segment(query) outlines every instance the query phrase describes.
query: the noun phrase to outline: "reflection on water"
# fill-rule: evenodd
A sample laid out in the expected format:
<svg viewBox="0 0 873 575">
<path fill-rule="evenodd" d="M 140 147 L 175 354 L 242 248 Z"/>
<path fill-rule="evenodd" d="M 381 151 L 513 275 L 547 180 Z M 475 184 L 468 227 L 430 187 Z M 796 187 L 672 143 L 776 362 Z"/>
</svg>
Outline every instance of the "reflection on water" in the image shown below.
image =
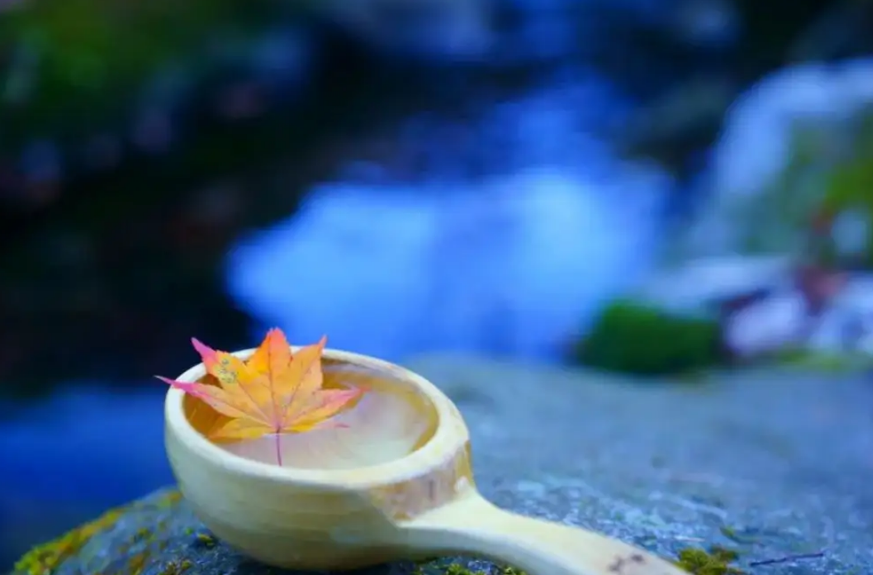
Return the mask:
<svg viewBox="0 0 873 575">
<path fill-rule="evenodd" d="M 426 397 L 408 384 L 384 372 L 358 366 L 340 363 L 327 366 L 325 377 L 327 387 L 362 387 L 367 390 L 354 406 L 334 418 L 331 422 L 345 424 L 346 428 L 317 430 L 298 434 L 281 434 L 280 444 L 283 466 L 313 469 L 346 469 L 381 464 L 403 457 L 423 446 L 434 435 L 438 422 L 436 410 Z M 277 464 L 276 435 L 222 445 L 231 453 L 260 462 Z"/>
</svg>

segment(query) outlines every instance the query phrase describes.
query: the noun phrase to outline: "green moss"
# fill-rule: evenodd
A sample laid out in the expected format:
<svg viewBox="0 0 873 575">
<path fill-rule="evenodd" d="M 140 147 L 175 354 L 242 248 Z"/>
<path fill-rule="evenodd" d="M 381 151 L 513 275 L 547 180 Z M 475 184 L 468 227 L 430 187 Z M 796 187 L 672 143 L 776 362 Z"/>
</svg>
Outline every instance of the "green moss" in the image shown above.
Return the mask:
<svg viewBox="0 0 873 575">
<path fill-rule="evenodd" d="M 193 566 L 193 562 L 186 560 L 182 560 L 180 561 L 173 561 L 168 563 L 158 575 L 181 575 Z"/>
<path fill-rule="evenodd" d="M 208 548 L 214 547 L 216 544 L 216 540 L 211 534 L 207 533 L 198 533 L 196 536 L 197 541 L 202 545 Z"/>
<path fill-rule="evenodd" d="M 147 528 L 140 528 L 134 535 L 133 541 L 134 543 L 142 541 L 145 541 L 150 538 L 152 534 L 152 530 Z"/>
<path fill-rule="evenodd" d="M 76 553 L 95 535 L 112 527 L 126 509 L 121 507 L 109 511 L 99 518 L 77 528 L 54 540 L 33 549 L 23 556 L 15 565 L 15 573 L 26 573 L 30 575 L 49 575 L 69 557 Z"/>
<path fill-rule="evenodd" d="M 128 559 L 126 572 L 130 575 L 140 575 L 147 565 L 150 557 L 150 553 L 144 551 L 135 554 Z"/>
<path fill-rule="evenodd" d="M 739 534 L 734 528 L 728 526 L 724 526 L 719 529 L 723 536 L 732 541 L 739 544 L 748 544 L 756 542 L 755 538 Z"/>
<path fill-rule="evenodd" d="M 648 305 L 620 299 L 608 306 L 595 324 L 591 332 L 575 349 L 574 359 L 582 364 L 611 371 L 646 376 L 688 374 L 719 364 L 721 360 L 720 343 L 720 329 L 717 321 L 703 318 L 678 317 Z"/>
<path fill-rule="evenodd" d="M 169 492 L 158 500 L 155 505 L 160 508 L 165 508 L 172 507 L 179 503 L 182 499 L 182 494 L 178 490 L 174 490 Z"/>
<path fill-rule="evenodd" d="M 487 572 L 479 571 L 474 571 L 465 566 L 458 563 L 442 563 L 438 560 L 432 560 L 425 563 L 420 562 L 413 571 L 413 575 L 527 575 L 527 573 L 519 569 L 507 566 L 497 567 Z"/>
<path fill-rule="evenodd" d="M 774 358 L 778 363 L 786 367 L 831 374 L 852 373 L 862 370 L 873 368 L 873 357 L 866 353 L 851 351 L 836 352 L 799 349 L 785 349 Z"/>
<path fill-rule="evenodd" d="M 120 517 L 128 511 L 129 506 L 122 506 L 109 511 L 97 519 L 70 531 L 64 535 L 54 540 L 34 548 L 17 561 L 14 568 L 14 572 L 30 575 L 51 575 L 67 559 L 78 553 L 94 536 L 112 528 Z M 147 558 L 145 553 L 140 553 L 130 558 L 128 572 L 134 575 L 142 569 Z M 157 506 L 172 506 L 181 499 L 181 494 L 176 491 L 171 491 L 157 502 Z M 150 536 L 149 530 L 140 529 L 134 536 L 134 541 L 138 538 L 146 538 Z"/>
<path fill-rule="evenodd" d="M 849 211 L 857 211 L 866 219 L 868 224 L 873 224 L 873 150 L 873 107 L 856 122 L 855 132 L 852 141 L 853 153 L 834 165 L 829 172 L 824 185 L 825 192 L 822 207 L 827 213 L 834 214 Z M 861 263 L 869 267 L 873 267 L 873 234 L 868 230 L 864 252 L 861 257 Z"/>
<path fill-rule="evenodd" d="M 482 572 L 478 571 L 474 572 L 459 564 L 451 564 L 445 567 L 445 575 L 487 575 Z"/>
<path fill-rule="evenodd" d="M 847 264 L 873 267 L 873 233 L 868 233 L 859 254 L 839 254 L 832 234 L 828 234 L 827 223 L 847 212 L 854 212 L 873 225 L 873 160 L 873 107 L 855 117 L 849 129 L 845 126 L 800 125 L 793 128 L 790 159 L 783 172 L 759 193 L 738 204 L 731 216 L 735 221 L 747 222 L 743 229 L 743 248 L 748 252 L 790 253 L 806 261 L 826 265 L 840 265 Z"/>
<path fill-rule="evenodd" d="M 414 570 L 413 575 L 490 575 L 479 571 L 472 571 L 462 565 L 456 563 L 442 564 L 438 560 L 425 563 L 419 563 Z"/>
<path fill-rule="evenodd" d="M 717 546 L 712 546 L 709 551 L 699 548 L 689 548 L 681 550 L 676 565 L 694 575 L 741 575 L 746 572 L 730 564 L 738 559 L 738 554 L 732 550 Z"/>
</svg>

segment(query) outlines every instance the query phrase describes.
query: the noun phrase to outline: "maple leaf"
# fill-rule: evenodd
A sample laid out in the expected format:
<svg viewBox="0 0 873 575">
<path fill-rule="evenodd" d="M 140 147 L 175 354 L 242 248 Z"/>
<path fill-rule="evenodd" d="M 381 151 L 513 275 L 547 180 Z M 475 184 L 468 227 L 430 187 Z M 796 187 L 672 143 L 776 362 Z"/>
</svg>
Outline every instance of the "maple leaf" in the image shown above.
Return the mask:
<svg viewBox="0 0 873 575">
<path fill-rule="evenodd" d="M 207 373 L 215 378 L 217 384 L 179 381 L 157 376 L 161 380 L 203 401 L 224 417 L 220 424 L 208 433 L 209 440 L 220 441 L 252 439 L 272 434 L 276 439 L 277 463 L 282 466 L 280 438 L 282 433 L 301 433 L 317 428 L 345 426 L 329 420 L 347 407 L 366 390 L 359 388 L 324 389 L 321 357 L 326 341 L 325 336 L 316 344 L 303 347 L 293 354 L 284 333 L 278 328 L 269 330 L 261 344 L 246 361 L 226 352 L 214 350 L 192 337 L 192 344 L 201 357 Z"/>
</svg>

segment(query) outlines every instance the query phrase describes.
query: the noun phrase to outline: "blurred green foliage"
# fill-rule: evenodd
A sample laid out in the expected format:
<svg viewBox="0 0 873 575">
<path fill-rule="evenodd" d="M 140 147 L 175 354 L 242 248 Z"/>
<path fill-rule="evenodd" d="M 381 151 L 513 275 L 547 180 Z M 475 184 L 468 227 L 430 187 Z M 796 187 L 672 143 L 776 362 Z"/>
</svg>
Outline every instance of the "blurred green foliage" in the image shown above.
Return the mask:
<svg viewBox="0 0 873 575">
<path fill-rule="evenodd" d="M 579 342 L 575 350 L 575 360 L 588 366 L 617 372 L 647 376 L 687 374 L 721 363 L 720 328 L 718 322 L 713 319 L 680 316 L 663 311 L 649 305 L 626 300 L 618 300 L 609 305 L 602 313 L 589 335 Z"/>
<path fill-rule="evenodd" d="M 802 370 L 830 374 L 853 373 L 873 369 L 873 357 L 861 351 L 849 350 L 837 352 L 831 351 L 790 348 L 782 351 L 774 359 L 782 366 Z"/>
<path fill-rule="evenodd" d="M 732 222 L 742 222 L 742 251 L 749 253 L 790 252 L 801 259 L 827 265 L 841 265 L 849 258 L 853 264 L 873 269 L 873 233 L 868 232 L 860 253 L 850 256 L 839 253 L 831 230 L 815 228 L 834 222 L 842 215 L 852 211 L 869 224 L 873 224 L 873 108 L 854 115 L 847 122 L 823 122 L 804 125 L 800 123 L 794 127 L 789 161 L 779 176 L 759 193 L 738 199 L 728 210 Z"/>
<path fill-rule="evenodd" d="M 763 164 L 772 164 L 778 171 L 766 180 L 750 181 L 748 193 L 721 193 L 706 201 L 696 219 L 690 226 L 677 230 L 675 240 L 666 250 L 664 261 L 675 263 L 702 256 L 711 257 L 726 254 L 767 255 L 779 254 L 813 266 L 873 269 L 873 129 L 873 107 L 865 111 L 846 111 L 842 118 L 824 117 L 795 118 L 789 128 L 787 151 L 769 150 Z"/>
<path fill-rule="evenodd" d="M 183 2 L 168 0 L 33 0 L 5 10 L 0 21 L 0 120 L 3 124 L 5 147 L 18 145 L 24 136 L 42 133 L 53 137 L 62 136 L 86 122 L 91 124 L 123 114 L 150 76 L 169 65 L 194 74 L 208 51 L 227 47 L 269 21 L 279 5 L 275 0 L 190 0 Z"/>
<path fill-rule="evenodd" d="M 854 126 L 851 149 L 846 158 L 832 167 L 826 178 L 822 206 L 827 212 L 836 214 L 849 210 L 856 210 L 862 214 L 868 224 L 873 224 L 873 107 L 858 119 Z M 868 229 L 864 251 L 859 262 L 869 269 L 873 269 L 873 230 Z"/>
</svg>

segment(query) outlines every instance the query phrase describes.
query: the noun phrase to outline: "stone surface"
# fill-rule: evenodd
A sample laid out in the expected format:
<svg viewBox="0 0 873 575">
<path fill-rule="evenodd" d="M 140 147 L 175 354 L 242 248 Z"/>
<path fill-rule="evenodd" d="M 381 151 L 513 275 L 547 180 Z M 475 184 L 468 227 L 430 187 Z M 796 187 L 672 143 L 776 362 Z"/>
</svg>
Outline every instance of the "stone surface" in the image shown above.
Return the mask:
<svg viewBox="0 0 873 575">
<path fill-rule="evenodd" d="M 591 528 L 671 557 L 683 548 L 720 544 L 739 550 L 741 565 L 791 554 L 824 551 L 824 557 L 753 569 L 755 573 L 798 575 L 873 573 L 873 493 L 869 488 L 873 465 L 873 385 L 861 377 L 845 376 L 826 379 L 789 371 L 762 371 L 712 375 L 701 381 L 678 384 L 621 380 L 593 373 L 496 363 L 458 357 L 432 356 L 408 364 L 440 385 L 459 405 L 471 428 L 475 468 L 480 489 L 497 503 L 520 512 Z M 135 573 L 155 575 L 183 566 L 190 575 L 265 574 L 278 572 L 245 560 L 207 537 L 184 503 L 159 493 L 110 518 L 108 530 L 96 535 L 55 571 L 55 575 Z M 410 572 L 409 565 L 395 565 L 366 572 L 398 575 Z"/>
<path fill-rule="evenodd" d="M 412 364 L 413 368 L 431 378 L 458 402 L 472 429 L 475 467 L 483 490 L 502 504 L 527 512 L 590 527 L 667 555 L 684 546 L 730 542 L 721 531 L 733 532 L 750 542 L 738 546 L 745 562 L 792 553 L 826 550 L 829 559 L 782 569 L 780 573 L 872 572 L 873 495 L 868 486 L 873 467 L 873 386 L 861 377 L 823 378 L 790 371 L 712 375 L 706 382 L 672 385 L 641 381 L 638 385 L 604 376 L 433 358 Z"/>
</svg>

